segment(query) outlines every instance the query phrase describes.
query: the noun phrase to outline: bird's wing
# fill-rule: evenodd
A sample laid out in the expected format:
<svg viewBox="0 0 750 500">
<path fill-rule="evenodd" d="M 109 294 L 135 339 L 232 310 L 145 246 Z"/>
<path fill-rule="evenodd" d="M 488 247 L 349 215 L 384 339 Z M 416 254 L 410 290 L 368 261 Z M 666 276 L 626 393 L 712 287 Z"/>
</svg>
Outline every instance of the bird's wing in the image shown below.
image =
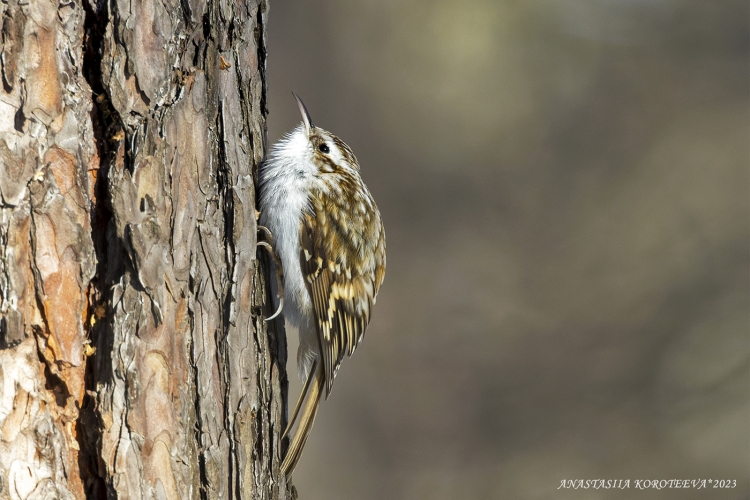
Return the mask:
<svg viewBox="0 0 750 500">
<path fill-rule="evenodd" d="M 371 309 L 385 274 L 385 237 L 380 216 L 368 193 L 365 193 L 372 208 L 368 210 L 361 203 L 353 211 L 350 205 L 342 206 L 340 201 L 321 195 L 312 198 L 310 205 L 310 210 L 304 214 L 300 232 L 300 263 L 306 286 L 312 301 L 325 379 L 326 397 L 330 394 L 332 384 L 345 353 L 351 355 L 362 338 L 370 318 Z"/>
</svg>

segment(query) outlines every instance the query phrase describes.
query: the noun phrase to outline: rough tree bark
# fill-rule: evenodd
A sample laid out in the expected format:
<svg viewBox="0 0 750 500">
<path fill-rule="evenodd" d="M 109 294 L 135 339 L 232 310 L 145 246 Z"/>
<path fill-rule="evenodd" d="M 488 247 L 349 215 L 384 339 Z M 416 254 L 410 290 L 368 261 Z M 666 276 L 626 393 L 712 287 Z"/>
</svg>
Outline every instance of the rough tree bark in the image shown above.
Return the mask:
<svg viewBox="0 0 750 500">
<path fill-rule="evenodd" d="M 255 175 L 265 144 L 265 0 L 106 0 L 2 0 L 0 131 L 0 498 L 24 499 L 53 498 L 283 499 L 297 495 L 278 473 L 281 454 L 280 431 L 285 423 L 286 347 L 282 321 L 265 324 L 261 317 L 268 314 L 267 257 L 256 258 Z"/>
</svg>

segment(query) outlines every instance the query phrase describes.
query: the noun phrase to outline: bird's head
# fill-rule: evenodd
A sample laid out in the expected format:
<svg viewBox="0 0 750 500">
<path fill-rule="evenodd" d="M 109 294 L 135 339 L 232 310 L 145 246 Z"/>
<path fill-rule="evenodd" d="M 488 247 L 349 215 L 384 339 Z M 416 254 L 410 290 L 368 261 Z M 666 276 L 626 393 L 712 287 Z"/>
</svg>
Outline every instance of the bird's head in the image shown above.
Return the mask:
<svg viewBox="0 0 750 500">
<path fill-rule="evenodd" d="M 297 127 L 280 142 L 277 149 L 272 152 L 273 156 L 287 160 L 303 170 L 305 174 L 318 175 L 324 175 L 328 173 L 339 173 L 359 171 L 359 164 L 351 148 L 335 135 L 313 124 L 308 111 L 301 99 L 293 93 L 302 116 L 302 123 Z"/>
</svg>

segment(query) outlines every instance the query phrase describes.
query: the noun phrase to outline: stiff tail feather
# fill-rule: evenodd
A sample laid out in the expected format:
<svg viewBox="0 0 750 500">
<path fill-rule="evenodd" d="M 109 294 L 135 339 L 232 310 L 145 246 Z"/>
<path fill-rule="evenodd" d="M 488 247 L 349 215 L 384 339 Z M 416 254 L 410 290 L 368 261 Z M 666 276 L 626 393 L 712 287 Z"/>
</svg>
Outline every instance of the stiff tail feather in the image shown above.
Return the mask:
<svg viewBox="0 0 750 500">
<path fill-rule="evenodd" d="M 281 471 L 286 477 L 290 477 L 300 458 L 304 446 L 308 437 L 316 416 L 324 384 L 324 375 L 321 363 L 316 362 L 305 384 L 305 388 L 301 395 L 289 426 L 284 434 L 289 433 L 289 429 L 294 422 L 301 407 L 301 413 L 299 416 L 299 424 L 291 442 L 281 466 Z M 301 401 L 305 398 L 304 405 Z"/>
<path fill-rule="evenodd" d="M 315 378 L 315 374 L 319 362 L 317 358 L 316 358 L 313 363 L 312 367 L 307 377 L 297 402 L 291 418 L 288 423 L 286 428 L 281 438 L 286 437 L 291 430 L 296 420 L 303 403 L 309 390 L 311 383 Z"/>
</svg>

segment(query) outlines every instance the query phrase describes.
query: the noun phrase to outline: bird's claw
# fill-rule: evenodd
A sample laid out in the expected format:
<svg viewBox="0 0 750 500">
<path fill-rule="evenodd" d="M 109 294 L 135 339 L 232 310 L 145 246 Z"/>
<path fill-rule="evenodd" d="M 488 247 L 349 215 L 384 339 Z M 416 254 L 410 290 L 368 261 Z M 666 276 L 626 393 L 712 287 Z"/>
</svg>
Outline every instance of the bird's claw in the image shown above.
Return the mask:
<svg viewBox="0 0 750 500">
<path fill-rule="evenodd" d="M 261 230 L 265 233 L 266 237 L 266 238 L 270 244 L 275 246 L 275 239 L 271 231 L 266 227 L 262 225 L 258 224 L 258 229 Z"/>
<path fill-rule="evenodd" d="M 284 304 L 283 269 L 281 261 L 276 253 L 273 245 L 274 245 L 275 240 L 270 230 L 264 226 L 258 224 L 258 229 L 264 231 L 267 241 L 258 241 L 255 245 L 265 247 L 274 262 L 276 266 L 277 296 L 279 300 L 279 306 L 275 313 L 263 321 L 268 322 L 278 317 L 282 312 Z"/>
</svg>

